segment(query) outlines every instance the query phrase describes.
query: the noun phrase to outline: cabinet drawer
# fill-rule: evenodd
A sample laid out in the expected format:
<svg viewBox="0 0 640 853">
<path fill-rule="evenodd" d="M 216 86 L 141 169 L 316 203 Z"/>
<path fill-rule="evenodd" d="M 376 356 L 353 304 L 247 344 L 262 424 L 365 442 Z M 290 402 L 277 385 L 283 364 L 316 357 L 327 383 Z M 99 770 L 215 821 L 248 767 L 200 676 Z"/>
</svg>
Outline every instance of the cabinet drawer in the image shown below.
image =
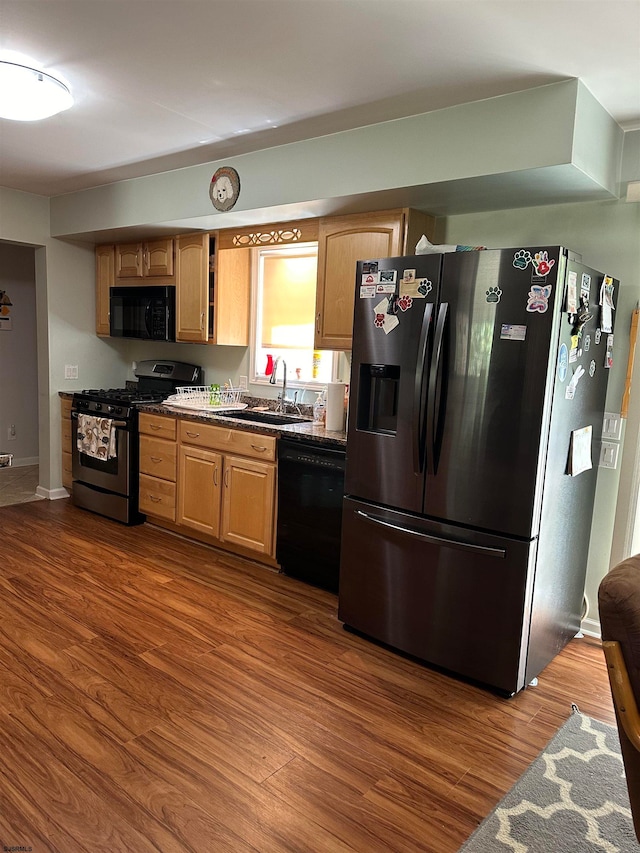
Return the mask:
<svg viewBox="0 0 640 853">
<path fill-rule="evenodd" d="M 271 436 L 188 421 L 180 421 L 179 432 L 181 443 L 205 447 L 221 451 L 229 451 L 254 458 L 272 461 L 275 459 L 276 437 Z"/>
<path fill-rule="evenodd" d="M 144 435 L 140 435 L 140 473 L 175 482 L 177 470 L 177 446 L 175 442 Z"/>
<path fill-rule="evenodd" d="M 167 481 L 141 474 L 139 488 L 139 509 L 143 513 L 162 518 L 175 521 L 176 497 L 176 484 Z"/>
<path fill-rule="evenodd" d="M 148 434 L 153 436 L 172 440 L 176 440 L 176 419 L 168 417 L 141 412 L 139 418 L 139 429 L 140 433 Z"/>
</svg>

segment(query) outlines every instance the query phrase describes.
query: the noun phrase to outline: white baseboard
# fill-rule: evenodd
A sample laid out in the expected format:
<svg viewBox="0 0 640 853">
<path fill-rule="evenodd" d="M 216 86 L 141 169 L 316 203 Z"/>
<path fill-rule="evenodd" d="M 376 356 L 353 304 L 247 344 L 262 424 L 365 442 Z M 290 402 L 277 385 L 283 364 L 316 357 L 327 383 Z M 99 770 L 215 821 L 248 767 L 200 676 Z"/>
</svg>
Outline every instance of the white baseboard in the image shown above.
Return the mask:
<svg viewBox="0 0 640 853">
<path fill-rule="evenodd" d="M 69 497 L 69 493 L 66 489 L 62 487 L 54 489 L 46 489 L 42 486 L 38 486 L 35 492 L 37 496 L 50 500 L 55 500 Z"/>
<path fill-rule="evenodd" d="M 23 467 L 37 465 L 39 464 L 39 457 L 35 457 L 15 458 L 12 461 L 12 467 Z M 4 451 L 8 453 L 11 451 L 10 450 Z"/>
<path fill-rule="evenodd" d="M 582 633 L 586 635 L 597 639 L 601 639 L 601 629 L 599 621 L 594 619 L 585 619 L 582 620 L 581 627 Z"/>
</svg>

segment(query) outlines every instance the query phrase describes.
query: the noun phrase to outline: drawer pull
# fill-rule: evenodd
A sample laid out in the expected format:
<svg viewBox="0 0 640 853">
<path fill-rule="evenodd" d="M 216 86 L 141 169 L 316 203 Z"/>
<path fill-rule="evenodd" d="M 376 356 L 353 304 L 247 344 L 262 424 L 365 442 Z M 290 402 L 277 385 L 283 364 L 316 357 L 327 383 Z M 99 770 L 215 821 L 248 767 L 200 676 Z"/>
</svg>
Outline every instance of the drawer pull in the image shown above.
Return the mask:
<svg viewBox="0 0 640 853">
<path fill-rule="evenodd" d="M 230 487 L 229 486 L 229 469 L 227 469 L 224 474 L 224 483 L 226 488 Z"/>
<path fill-rule="evenodd" d="M 163 500 L 162 499 L 161 497 L 157 497 L 153 495 L 149 495 L 148 497 L 152 502 L 159 503 Z"/>
<path fill-rule="evenodd" d="M 259 446 L 251 443 L 251 447 L 255 450 L 259 452 L 265 452 L 268 448 L 264 446 Z"/>
<path fill-rule="evenodd" d="M 214 477 L 213 475 L 214 486 L 218 487 L 218 468 L 216 465 L 214 468 Z"/>
<path fill-rule="evenodd" d="M 157 431 L 162 429 L 162 426 L 157 424 L 152 424 L 149 424 L 150 428 Z"/>
<path fill-rule="evenodd" d="M 161 457 L 151 456 L 150 455 L 150 460 L 155 463 L 159 463 L 163 461 Z"/>
<path fill-rule="evenodd" d="M 200 433 L 195 433 L 187 431 L 186 432 L 187 436 L 192 437 L 190 438 L 195 438 L 200 436 Z"/>
</svg>

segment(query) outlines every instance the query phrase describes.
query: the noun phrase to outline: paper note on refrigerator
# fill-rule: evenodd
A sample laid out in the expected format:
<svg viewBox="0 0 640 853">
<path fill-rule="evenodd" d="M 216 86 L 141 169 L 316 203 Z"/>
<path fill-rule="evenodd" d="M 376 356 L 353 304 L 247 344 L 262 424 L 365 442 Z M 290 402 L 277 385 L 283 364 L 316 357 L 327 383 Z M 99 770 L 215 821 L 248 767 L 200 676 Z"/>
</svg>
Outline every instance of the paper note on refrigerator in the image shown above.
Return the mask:
<svg viewBox="0 0 640 853">
<path fill-rule="evenodd" d="M 570 476 L 576 476 L 581 473 L 592 468 L 592 456 L 591 452 L 592 440 L 592 426 L 590 425 L 579 429 L 573 430 L 571 434 L 567 472 Z"/>
</svg>

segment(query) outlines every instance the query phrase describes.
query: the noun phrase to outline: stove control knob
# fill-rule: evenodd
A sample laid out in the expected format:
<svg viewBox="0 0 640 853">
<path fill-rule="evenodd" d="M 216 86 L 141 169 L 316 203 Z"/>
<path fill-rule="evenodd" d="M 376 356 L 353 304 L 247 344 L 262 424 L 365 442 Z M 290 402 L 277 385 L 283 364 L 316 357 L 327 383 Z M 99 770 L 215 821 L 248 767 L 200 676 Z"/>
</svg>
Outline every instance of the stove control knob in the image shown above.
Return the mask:
<svg viewBox="0 0 640 853">
<path fill-rule="evenodd" d="M 95 410 L 98 411 L 102 410 L 102 404 L 98 402 L 96 403 L 95 404 Z"/>
<path fill-rule="evenodd" d="M 108 405 L 107 408 L 107 410 L 109 413 L 113 413 L 115 411 L 115 407 L 110 405 Z"/>
<path fill-rule="evenodd" d="M 116 412 L 116 414 L 121 415 L 123 410 L 122 407 L 117 407 Z"/>
</svg>

